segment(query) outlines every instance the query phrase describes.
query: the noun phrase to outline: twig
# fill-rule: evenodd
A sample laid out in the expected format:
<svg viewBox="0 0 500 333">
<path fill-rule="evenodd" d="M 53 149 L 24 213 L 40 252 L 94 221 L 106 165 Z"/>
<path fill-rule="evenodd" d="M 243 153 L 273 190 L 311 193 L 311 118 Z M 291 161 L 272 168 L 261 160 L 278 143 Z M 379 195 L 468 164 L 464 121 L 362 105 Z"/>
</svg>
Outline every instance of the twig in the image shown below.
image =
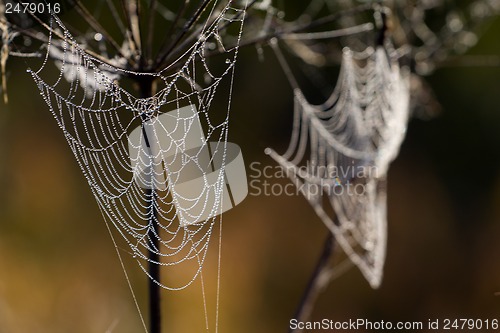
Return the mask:
<svg viewBox="0 0 500 333">
<path fill-rule="evenodd" d="M 159 55 L 158 55 L 156 63 L 161 64 L 165 60 L 186 34 L 191 28 L 198 20 L 204 11 L 211 1 L 212 0 L 204 0 L 202 4 L 198 7 L 195 13 L 184 26 L 179 32 L 171 44 L 164 50 L 160 51 Z"/>
<path fill-rule="evenodd" d="M 279 29 L 273 32 L 251 39 L 241 42 L 240 47 L 258 44 L 266 43 L 274 38 L 280 38 L 284 35 L 292 34 L 319 27 L 336 21 L 345 15 L 351 15 L 372 9 L 373 5 L 371 3 L 358 6 L 354 8 L 347 10 L 340 11 L 334 14 L 327 16 L 321 18 L 306 24 L 298 25 L 292 25 L 288 28 L 283 29 Z"/>
<path fill-rule="evenodd" d="M 161 333 L 161 288 L 159 284 L 161 277 L 160 273 L 159 238 L 158 218 L 158 212 L 156 208 L 156 197 L 154 187 L 146 190 L 146 197 L 151 198 L 151 207 L 149 219 L 150 230 L 149 233 L 149 238 L 151 242 L 151 249 L 148 253 L 148 272 L 150 276 L 148 280 L 149 298 L 150 328 L 149 333 Z M 153 80 L 142 77 L 138 81 L 140 88 L 140 94 L 142 98 L 147 98 L 153 95 Z M 146 145 L 149 150 L 151 146 L 143 124 L 142 129 Z M 145 117 L 143 115 L 143 121 L 145 121 Z"/>
<path fill-rule="evenodd" d="M 81 2 L 77 0 L 75 8 L 76 10 L 95 31 L 101 33 L 106 39 L 116 50 L 122 57 L 125 57 L 121 50 L 121 48 L 118 44 L 102 25 L 98 22 L 95 18 Z"/>
<path fill-rule="evenodd" d="M 179 22 L 184 14 L 189 0 L 185 0 L 181 5 L 181 6 L 177 11 L 176 15 L 164 37 L 164 41 L 160 44 L 159 53 L 168 48 L 168 42 L 169 38 L 173 36 L 174 31 L 178 28 Z M 158 59 L 155 60 L 158 61 Z"/>
<path fill-rule="evenodd" d="M 173 59 L 177 59 L 178 56 L 184 52 L 186 46 L 191 44 L 195 40 L 199 37 L 200 34 L 206 26 L 211 26 L 217 17 L 213 16 L 205 25 L 199 27 L 183 40 L 176 48 L 179 51 L 172 50 L 169 54 L 165 56 L 161 62 L 158 62 L 156 67 L 161 73 L 169 67 L 170 67 L 169 60 Z M 234 21 L 239 19 L 243 15 L 241 11 L 234 16 L 233 20 L 227 22 L 219 27 L 219 32 L 221 32 L 228 28 Z M 257 0 L 253 0 L 246 7 L 247 10 L 254 6 Z M 177 21 L 179 18 L 179 14 L 175 20 Z M 220 50 L 217 54 L 221 54 Z M 221 52 L 225 53 L 226 51 Z M 164 47 L 160 48 L 163 49 Z"/>
<path fill-rule="evenodd" d="M 0 63 L 1 79 L 2 83 L 1 84 L 3 96 L 4 103 L 8 104 L 7 84 L 6 67 L 7 62 L 9 55 L 9 46 L 10 34 L 9 29 L 5 15 L 5 6 L 3 2 L 0 2 L 0 28 L 2 44 L 0 51 Z"/>
<path fill-rule="evenodd" d="M 125 34 L 131 51 L 134 57 L 139 56 L 141 51 L 140 46 L 140 40 L 136 40 L 137 34 L 136 27 L 133 26 L 132 19 L 130 14 L 129 5 L 127 0 L 121 0 L 120 5 L 123 14 L 125 18 L 126 25 L 126 29 Z M 139 62 L 139 66 L 141 65 Z"/>
<path fill-rule="evenodd" d="M 372 4 L 364 4 L 348 10 L 344 10 L 309 23 L 301 25 L 291 25 L 287 28 L 278 29 L 263 35 L 250 39 L 241 41 L 238 46 L 231 46 L 222 51 L 205 52 L 204 57 L 205 59 L 223 54 L 224 53 L 232 51 L 238 47 L 242 47 L 265 44 L 275 39 L 283 39 L 283 37 L 331 23 L 337 20 L 344 15 L 351 15 L 374 8 Z M 156 71 L 162 72 L 168 69 L 172 71 L 178 70 L 184 64 L 180 63 L 174 64 L 168 62 L 172 59 L 177 59 L 177 57 L 184 49 L 186 43 L 191 42 L 191 38 L 187 38 L 184 42 L 179 45 L 178 52 L 172 52 L 161 61 L 157 61 L 157 66 Z M 218 31 L 220 32 L 229 27 L 232 23 L 227 23 Z M 190 36 L 196 36 L 200 32 L 196 31 Z M 249 4 L 253 5 L 255 1 Z"/>
<path fill-rule="evenodd" d="M 149 224 L 153 226 L 150 232 L 150 237 L 152 245 L 152 249 L 148 255 L 148 269 L 151 277 L 148 281 L 149 297 L 150 327 L 150 333 L 161 333 L 161 325 L 162 321 L 161 314 L 161 288 L 157 282 L 161 279 L 159 260 L 159 240 L 158 231 L 159 233 L 158 225 L 155 221 L 157 218 L 157 210 L 155 207 L 155 193 L 154 189 L 148 189 L 146 192 L 146 196 L 151 195 L 151 214 Z"/>
<path fill-rule="evenodd" d="M 329 232 L 322 251 L 316 266 L 310 279 L 293 318 L 299 321 L 305 321 L 310 316 L 316 300 L 319 294 L 325 286 L 325 274 L 329 274 L 332 270 L 329 266 L 330 260 L 334 253 L 335 245 L 335 238 L 333 234 Z M 301 332 L 298 329 L 290 329 L 289 333 Z"/>
</svg>

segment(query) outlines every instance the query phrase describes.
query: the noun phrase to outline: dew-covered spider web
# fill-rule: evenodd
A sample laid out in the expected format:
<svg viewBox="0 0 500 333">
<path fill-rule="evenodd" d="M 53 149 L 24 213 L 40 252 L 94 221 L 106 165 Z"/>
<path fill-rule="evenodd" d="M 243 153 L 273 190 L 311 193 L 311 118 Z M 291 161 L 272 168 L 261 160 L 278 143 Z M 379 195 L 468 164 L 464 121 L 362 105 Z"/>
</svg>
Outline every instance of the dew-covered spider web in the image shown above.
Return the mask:
<svg viewBox="0 0 500 333">
<path fill-rule="evenodd" d="M 409 108 L 409 73 L 399 66 L 396 52 L 380 46 L 375 49 L 370 47 L 362 52 L 356 52 L 348 48 L 344 48 L 339 77 L 335 89 L 327 101 L 321 105 L 313 105 L 307 101 L 301 90 L 297 86 L 294 91 L 295 100 L 293 129 L 288 150 L 282 156 L 269 148 L 265 151 L 281 165 L 327 227 L 333 234 L 348 257 L 361 271 L 372 287 L 378 287 L 381 282 L 386 252 L 386 178 L 389 164 L 397 155 L 406 130 Z"/>
<path fill-rule="evenodd" d="M 180 290 L 189 286 L 200 276 L 214 230 L 222 223 L 221 213 L 241 202 L 246 195 L 246 180 L 241 153 L 238 146 L 228 141 L 229 114 L 234 73 L 246 7 L 245 2 L 225 1 L 211 1 L 204 11 L 204 22 L 197 22 L 191 43 L 162 70 L 148 73 L 127 69 L 127 60 L 134 51 L 126 47 L 131 36 L 125 35 L 120 57 L 105 61 L 97 54 L 87 51 L 84 44 L 73 36 L 63 22 L 56 16 L 52 16 L 49 23 L 41 24 L 46 31 L 45 56 L 40 68 L 28 70 L 64 135 L 96 199 L 120 253 L 128 252 L 151 279 L 148 267 L 151 263 L 162 267 L 162 280 L 153 281 L 168 290 Z M 135 85 L 149 85 L 155 89 L 148 95 L 136 97 L 120 83 L 128 80 Z M 217 51 L 218 57 L 211 57 Z"/>
</svg>

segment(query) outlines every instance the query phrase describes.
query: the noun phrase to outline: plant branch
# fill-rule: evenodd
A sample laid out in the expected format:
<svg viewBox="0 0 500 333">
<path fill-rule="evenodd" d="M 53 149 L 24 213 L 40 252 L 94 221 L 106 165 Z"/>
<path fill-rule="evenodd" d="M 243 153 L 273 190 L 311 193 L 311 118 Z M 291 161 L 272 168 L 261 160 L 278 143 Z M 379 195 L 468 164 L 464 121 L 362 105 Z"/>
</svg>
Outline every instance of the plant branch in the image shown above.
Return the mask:
<svg viewBox="0 0 500 333">
<path fill-rule="evenodd" d="M 178 34 L 174 40 L 166 49 L 161 51 L 158 56 L 156 64 L 161 64 L 169 55 L 174 48 L 175 48 L 185 35 L 198 20 L 208 5 L 212 0 L 204 0 L 202 4 L 198 8 L 195 13 L 184 26 Z"/>
<path fill-rule="evenodd" d="M 60 39 L 79 49 L 79 50 L 96 59 L 112 67 L 116 67 L 110 61 L 110 60 L 91 50 L 87 48 L 82 48 L 76 41 L 61 34 L 59 30 L 53 28 L 42 21 L 36 16 L 32 15 L 33 18 L 50 33 L 56 36 Z M 37 33 L 30 30 L 22 29 L 15 29 L 16 32 L 20 34 L 34 39 L 43 43 L 49 43 L 49 38 L 43 34 L 41 35 Z M 58 16 L 53 16 L 53 18 L 62 28 L 67 29 L 62 23 L 57 17 Z M 132 60 L 129 58 L 125 58 L 130 62 Z"/>
<path fill-rule="evenodd" d="M 329 282 L 330 278 L 329 278 L 331 270 L 329 263 L 334 253 L 335 245 L 335 238 L 333 234 L 329 232 L 321 254 L 311 277 L 307 285 L 304 293 L 299 303 L 299 305 L 295 313 L 293 318 L 299 321 L 305 321 L 310 315 L 319 294 Z M 296 330 L 290 329 L 288 333 L 297 333 L 301 331 L 297 329 Z M 328 278 L 324 278 L 327 274 Z"/>
<path fill-rule="evenodd" d="M 309 23 L 300 25 L 287 24 L 287 28 L 283 27 L 251 39 L 241 41 L 239 47 L 243 47 L 269 43 L 271 41 L 276 38 L 281 39 L 287 36 L 310 29 L 319 27 L 333 22 L 346 15 L 351 15 L 368 10 L 373 9 L 373 4 L 364 4 L 348 10 L 344 10 Z M 165 66 L 162 64 L 164 60 L 175 59 L 174 54 L 171 54 L 161 62 L 158 63 L 159 66 L 164 66 L 158 71 L 162 72 L 168 69 L 171 70 L 176 70 L 182 66 L 182 63 L 176 64 L 169 64 Z M 203 57 L 207 58 L 214 57 L 233 50 L 238 46 L 232 46 L 222 51 L 220 50 L 209 52 L 205 52 Z M 229 27 L 232 23 L 226 23 L 221 27 L 219 31 L 223 31 Z M 178 48 L 181 53 L 185 46 L 185 42 L 190 42 L 189 38 Z M 254 0 L 249 6 L 255 4 Z"/>
<path fill-rule="evenodd" d="M 156 198 L 154 189 L 149 189 L 147 191 L 151 197 L 151 202 L 152 210 L 149 224 L 153 226 L 150 232 L 150 237 L 152 244 L 152 249 L 149 253 L 148 269 L 151 277 L 148 281 L 149 297 L 150 327 L 150 333 L 161 333 L 162 320 L 161 315 L 161 288 L 156 281 L 160 281 L 161 275 L 159 262 L 160 258 L 158 253 L 159 241 L 158 231 L 159 232 L 157 221 L 156 223 L 158 211 L 155 207 L 155 202 Z"/>
<path fill-rule="evenodd" d="M 268 42 L 274 38 L 281 38 L 282 36 L 300 32 L 311 29 L 315 28 L 334 22 L 342 17 L 346 15 L 351 15 L 359 13 L 373 8 L 373 4 L 364 4 L 351 9 L 347 10 L 340 11 L 336 13 L 316 20 L 306 24 L 296 25 L 289 25 L 289 27 L 276 30 L 267 34 L 250 39 L 246 41 L 241 41 L 240 47 L 258 44 L 263 44 Z"/>
<path fill-rule="evenodd" d="M 122 57 L 125 57 L 122 52 L 120 46 L 114 39 L 107 31 L 95 18 L 81 2 L 77 0 L 75 9 L 95 31 L 101 33 L 105 38 L 115 49 Z"/>
<path fill-rule="evenodd" d="M 189 3 L 189 0 L 184 0 L 177 12 L 174 19 L 171 24 L 169 28 L 169 29 L 165 35 L 163 42 L 160 44 L 159 53 L 168 48 L 168 42 L 169 38 L 173 33 L 178 26 L 179 22 L 184 14 L 188 3 Z"/>
<path fill-rule="evenodd" d="M 149 233 L 149 238 L 151 242 L 151 249 L 148 254 L 148 272 L 150 276 L 148 280 L 149 297 L 150 333 L 161 333 L 161 326 L 162 322 L 161 313 L 161 288 L 159 284 L 161 277 L 160 271 L 159 240 L 158 215 L 158 211 L 156 207 L 156 196 L 154 187 L 146 190 L 146 197 L 149 197 L 151 201 L 151 207 L 149 219 L 149 224 L 150 228 Z M 147 98 L 153 96 L 153 81 L 149 78 L 141 77 L 138 80 L 141 98 Z M 142 129 L 146 145 L 150 150 L 150 142 L 143 124 Z M 143 122 L 147 119 L 143 116 Z"/>
</svg>

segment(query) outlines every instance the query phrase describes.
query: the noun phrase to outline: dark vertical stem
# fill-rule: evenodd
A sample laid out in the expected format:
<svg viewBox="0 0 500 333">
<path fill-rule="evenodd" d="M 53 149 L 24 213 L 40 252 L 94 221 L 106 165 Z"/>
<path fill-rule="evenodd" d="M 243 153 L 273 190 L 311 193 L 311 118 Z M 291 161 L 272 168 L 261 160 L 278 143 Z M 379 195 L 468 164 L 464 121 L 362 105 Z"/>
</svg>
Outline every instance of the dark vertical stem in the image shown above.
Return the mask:
<svg viewBox="0 0 500 333">
<path fill-rule="evenodd" d="M 158 229 L 158 225 L 155 221 L 157 218 L 157 211 L 155 201 L 155 189 L 149 189 L 147 195 L 151 195 L 151 206 L 152 204 L 150 222 L 151 228 L 149 237 L 153 251 L 149 251 L 149 257 L 148 269 L 151 277 L 148 282 L 149 296 L 150 322 L 150 333 L 161 333 L 161 287 L 154 281 L 160 281 L 160 268 L 159 261 L 160 259 L 158 251 L 159 247 Z"/>
<path fill-rule="evenodd" d="M 333 234 L 329 232 L 321 254 L 311 277 L 307 285 L 304 293 L 299 303 L 299 305 L 295 313 L 293 318 L 299 321 L 304 321 L 309 317 L 317 297 L 323 286 L 321 279 L 322 275 L 330 268 L 329 265 L 330 259 L 334 252 L 335 242 L 335 238 Z M 300 330 L 289 329 L 289 333 L 299 332 Z"/>
<path fill-rule="evenodd" d="M 148 255 L 148 270 L 150 277 L 148 282 L 149 298 L 150 329 L 149 333 L 161 333 L 161 287 L 157 282 L 161 282 L 160 270 L 159 241 L 158 212 L 156 204 L 155 188 L 146 189 L 146 197 L 151 199 L 151 207 L 149 219 L 149 237 L 151 249 Z M 152 97 L 153 91 L 153 80 L 146 77 L 139 77 L 138 82 L 140 89 L 140 94 L 142 98 Z M 150 148 L 150 142 L 144 127 L 142 129 L 145 139 L 147 147 Z M 142 117 L 143 121 L 147 120 L 144 115 Z"/>
</svg>

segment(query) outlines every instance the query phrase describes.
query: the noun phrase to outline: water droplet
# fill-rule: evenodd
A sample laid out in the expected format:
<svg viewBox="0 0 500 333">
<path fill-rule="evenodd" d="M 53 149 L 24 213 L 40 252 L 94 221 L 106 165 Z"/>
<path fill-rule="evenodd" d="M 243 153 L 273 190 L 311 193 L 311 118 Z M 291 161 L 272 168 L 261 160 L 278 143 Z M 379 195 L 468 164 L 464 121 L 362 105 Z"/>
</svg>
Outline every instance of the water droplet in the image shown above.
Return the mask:
<svg viewBox="0 0 500 333">
<path fill-rule="evenodd" d="M 464 26 L 462 20 L 458 14 L 453 12 L 447 15 L 447 22 L 449 29 L 453 32 L 458 32 L 463 29 Z"/>
<path fill-rule="evenodd" d="M 231 60 L 230 59 L 226 59 L 225 63 L 228 64 L 232 63 L 231 62 Z"/>
<path fill-rule="evenodd" d="M 212 82 L 212 80 L 211 76 L 207 73 L 205 73 L 204 78 L 205 83 L 208 84 Z"/>
<path fill-rule="evenodd" d="M 29 47 L 27 46 L 31 46 L 32 42 L 30 38 L 25 37 L 23 41 L 24 46 Z"/>
</svg>

